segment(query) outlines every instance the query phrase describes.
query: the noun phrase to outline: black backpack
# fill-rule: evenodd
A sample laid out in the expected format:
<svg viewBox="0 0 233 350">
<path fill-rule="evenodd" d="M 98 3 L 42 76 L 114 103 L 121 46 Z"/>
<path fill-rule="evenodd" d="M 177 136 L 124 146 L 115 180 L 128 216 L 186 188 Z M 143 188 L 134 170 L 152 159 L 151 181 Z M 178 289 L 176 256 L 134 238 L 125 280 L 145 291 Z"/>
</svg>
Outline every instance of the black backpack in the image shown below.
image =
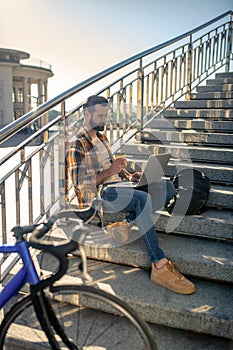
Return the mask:
<svg viewBox="0 0 233 350">
<path fill-rule="evenodd" d="M 195 169 L 183 169 L 178 172 L 172 179 L 173 182 L 176 189 L 176 196 L 167 204 L 166 208 L 170 214 L 176 214 L 193 215 L 201 213 L 205 210 L 205 206 L 209 196 L 211 185 L 209 178 L 201 172 Z"/>
</svg>

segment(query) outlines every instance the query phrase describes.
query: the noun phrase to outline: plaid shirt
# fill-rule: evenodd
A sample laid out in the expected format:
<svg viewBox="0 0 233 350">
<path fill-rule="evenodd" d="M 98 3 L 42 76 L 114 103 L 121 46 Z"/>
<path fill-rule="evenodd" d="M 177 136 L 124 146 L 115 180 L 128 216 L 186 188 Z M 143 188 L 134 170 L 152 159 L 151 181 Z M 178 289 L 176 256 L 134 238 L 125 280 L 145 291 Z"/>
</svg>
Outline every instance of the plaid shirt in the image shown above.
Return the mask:
<svg viewBox="0 0 233 350">
<path fill-rule="evenodd" d="M 66 182 L 66 189 L 68 189 L 69 183 L 69 175 L 72 182 L 78 201 L 78 205 L 80 209 L 82 209 L 90 207 L 93 200 L 97 195 L 98 189 L 96 182 L 96 176 L 100 170 L 101 166 L 98 162 L 96 151 L 91 139 L 86 131 L 83 128 L 78 134 L 76 140 L 70 144 L 66 156 Z M 109 154 L 110 161 L 112 161 L 113 157 L 109 141 L 105 135 L 97 132 L 97 136 L 99 139 L 105 146 Z"/>
</svg>

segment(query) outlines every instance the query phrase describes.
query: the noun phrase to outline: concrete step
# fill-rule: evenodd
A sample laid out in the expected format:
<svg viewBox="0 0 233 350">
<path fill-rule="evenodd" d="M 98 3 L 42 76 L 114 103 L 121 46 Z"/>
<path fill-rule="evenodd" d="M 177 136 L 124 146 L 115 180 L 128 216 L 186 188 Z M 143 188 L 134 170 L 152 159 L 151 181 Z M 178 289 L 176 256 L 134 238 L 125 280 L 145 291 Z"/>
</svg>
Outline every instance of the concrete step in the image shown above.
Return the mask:
<svg viewBox="0 0 233 350">
<path fill-rule="evenodd" d="M 216 79 L 210 79 L 206 80 L 206 85 L 218 85 L 229 84 L 233 84 L 233 79 L 232 74 L 227 77 L 228 76 L 223 77 L 225 76 L 220 77 L 222 76 L 216 76 Z"/>
<path fill-rule="evenodd" d="M 208 144 L 217 145 L 224 145 L 226 146 L 233 145 L 233 138 L 231 133 L 215 133 L 187 130 L 178 131 L 174 129 L 170 131 L 158 130 L 150 128 L 144 128 L 141 134 L 141 138 L 142 142 L 159 142 L 165 144 L 172 142 L 177 142 L 193 144 L 201 144 L 210 145 Z"/>
<path fill-rule="evenodd" d="M 232 121 L 220 121 L 208 120 L 200 118 L 196 119 L 180 119 L 182 120 L 176 119 L 178 120 L 170 119 L 156 119 L 151 121 L 148 125 L 149 128 L 167 130 L 175 130 L 179 131 L 183 129 L 202 131 L 217 132 L 232 132 L 233 130 L 233 125 Z"/>
<path fill-rule="evenodd" d="M 122 146 L 122 151 L 128 155 L 130 159 L 147 156 L 151 154 L 170 153 L 173 158 L 181 159 L 185 160 L 185 159 L 197 161 L 204 161 L 218 163 L 219 165 L 222 163 L 233 164 L 233 149 L 224 147 L 220 148 L 203 146 L 196 146 L 185 144 L 180 144 L 176 143 L 168 145 L 157 144 L 147 143 L 142 144 L 134 141 L 129 141 L 126 145 Z"/>
<path fill-rule="evenodd" d="M 213 336 L 205 334 L 197 334 L 190 331 L 186 331 L 164 326 L 154 324 L 150 323 L 149 325 L 154 336 L 158 350 L 182 350 L 186 349 L 191 350 L 232 350 L 233 346 L 233 341 L 229 339 L 220 337 Z M 8 347 L 8 350 L 12 349 L 13 350 L 24 350 L 28 349 L 28 339 L 35 339 L 36 335 L 35 329 L 32 332 L 31 328 L 27 328 L 25 327 L 23 332 L 18 331 L 14 334 L 14 338 L 15 339 L 11 338 L 11 342 Z M 33 345 L 33 350 L 41 350 L 42 340 L 39 344 L 35 345 L 35 341 Z M 75 332 L 76 322 L 70 322 L 68 327 L 73 327 L 73 332 Z M 111 335 L 114 337 L 113 342 L 117 341 L 119 332 Z M 101 321 L 105 318 L 108 319 L 108 315 L 101 313 Z M 110 335 L 106 331 L 102 337 L 106 335 L 108 341 Z M 45 343 L 43 343 L 43 349 L 45 349 Z M 47 343 L 47 350 L 49 347 Z"/>
<path fill-rule="evenodd" d="M 207 240 L 202 238 L 173 234 L 158 232 L 159 242 L 167 257 L 175 263 L 184 274 L 191 275 L 198 278 L 202 278 L 225 282 L 233 283 L 233 276 L 232 272 L 233 262 L 233 247 L 231 243 L 224 241 Z M 151 268 L 151 263 L 143 240 L 140 236 L 137 226 L 134 226 L 131 231 L 129 242 L 122 245 L 118 244 L 100 244 L 99 236 L 94 232 L 88 236 L 88 241 L 85 245 L 86 254 L 89 258 L 114 263 L 145 268 Z M 108 215 L 108 218 L 111 222 L 111 215 Z M 112 219 L 115 219 L 112 214 Z"/>
<path fill-rule="evenodd" d="M 233 110 L 229 108 L 230 109 L 224 109 L 220 107 L 214 109 L 210 109 L 206 108 L 196 109 L 193 105 L 190 109 L 187 105 L 186 109 L 176 108 L 170 108 L 166 110 L 162 113 L 165 118 L 174 118 L 178 119 L 185 118 L 206 118 L 214 120 L 232 120 L 233 118 Z M 196 101 L 191 101 L 194 102 Z"/>
<path fill-rule="evenodd" d="M 207 100 L 201 99 L 203 100 L 178 101 L 174 104 L 176 109 L 185 109 L 189 108 L 194 109 L 207 109 L 205 108 L 214 109 L 232 109 L 233 107 L 233 99 L 226 99 L 228 100 L 223 99 L 211 100 Z"/>
<path fill-rule="evenodd" d="M 176 234 L 180 234 L 185 235 L 190 237 L 199 237 L 207 239 L 220 240 L 224 240 L 232 242 L 233 238 L 233 210 L 211 208 L 207 208 L 207 210 L 200 214 L 196 215 L 186 215 L 188 216 L 180 215 L 171 215 L 165 210 L 160 210 L 155 213 L 155 223 L 157 230 L 166 233 Z M 108 221 L 122 221 L 125 216 L 126 215 L 122 213 L 118 215 L 115 213 L 112 214 L 108 213 L 107 216 Z"/>
<path fill-rule="evenodd" d="M 222 72 L 220 73 L 216 73 L 215 77 L 216 79 L 229 78 L 233 78 L 233 72 Z"/>
<path fill-rule="evenodd" d="M 191 157 L 195 156 L 200 160 L 200 153 L 202 154 L 203 149 L 196 148 L 195 150 L 191 146 L 189 150 L 185 147 L 179 149 L 173 145 L 170 147 L 156 146 L 136 144 L 132 142 L 124 146 L 122 149 L 127 155 L 128 165 L 128 169 L 131 171 L 143 169 L 147 160 L 149 155 L 169 152 L 172 156 L 165 173 L 166 177 L 172 177 L 181 169 L 191 167 L 204 172 L 212 181 L 212 185 L 208 202 L 208 206 L 212 207 L 233 209 L 233 189 L 232 185 L 233 177 L 233 170 L 232 165 L 222 164 L 222 165 L 211 163 L 208 164 L 201 162 L 191 160 Z M 226 156 L 225 160 L 232 161 L 233 159 L 233 150 L 229 150 L 229 154 L 224 150 L 222 150 L 210 149 L 209 154 L 209 160 L 214 161 L 213 155 L 218 155 L 222 162 L 221 156 L 228 154 L 228 159 Z M 203 155 L 202 160 L 206 159 L 208 157 Z M 230 185 L 226 185 L 228 181 Z M 184 160 L 186 156 L 187 161 Z M 204 152 L 207 152 L 206 148 Z M 220 186 L 217 182 L 221 184 Z"/>
<path fill-rule="evenodd" d="M 214 85 L 208 85 L 198 86 L 196 89 L 197 92 L 220 92 L 229 91 L 233 91 L 233 84 L 228 84 L 218 85 L 212 84 Z"/>
<path fill-rule="evenodd" d="M 192 162 L 191 164 L 186 162 L 181 162 L 179 161 L 173 164 L 169 165 L 168 165 L 166 173 L 166 175 L 170 177 L 175 175 L 179 170 L 186 168 L 191 168 L 196 169 L 202 172 L 207 176 L 208 176 L 212 183 L 216 183 L 226 185 L 232 185 L 233 183 L 233 166 L 229 165 L 225 165 L 219 166 L 218 164 L 210 163 L 196 163 Z"/>
<path fill-rule="evenodd" d="M 213 184 L 210 191 L 209 198 L 207 202 L 207 206 L 210 207 L 220 208 L 231 209 L 233 208 L 233 186 L 221 186 Z"/>
<path fill-rule="evenodd" d="M 232 99 L 233 97 L 233 91 L 218 92 L 216 91 L 214 92 L 203 92 L 191 93 L 191 99 L 194 100 L 201 100 L 214 99 L 218 100 L 225 99 Z"/>
<path fill-rule="evenodd" d="M 158 350 L 219 350 L 233 350 L 233 341 L 229 339 L 207 335 L 194 333 L 192 332 L 162 326 L 158 326 L 150 324 L 150 326 L 155 337 Z"/>
<path fill-rule="evenodd" d="M 218 174 L 218 181 L 223 183 L 225 181 L 224 185 L 219 185 L 212 182 L 209 197 L 207 204 L 208 207 L 231 209 L 233 208 L 233 188 L 232 184 L 231 184 L 227 186 L 226 183 L 226 179 L 223 175 L 224 174 Z M 192 166 L 189 164 L 186 165 L 181 167 L 177 167 L 177 166 L 173 164 L 173 165 L 169 164 L 167 169 L 166 172 L 166 177 L 171 178 L 179 171 L 184 168 L 189 168 L 191 167 L 201 171 L 207 176 L 211 178 L 212 176 L 212 179 L 214 175 L 212 174 L 210 169 L 207 170 L 199 165 L 192 164 Z M 217 177 L 215 173 L 215 182 Z M 223 177 L 221 181 L 220 176 L 223 176 Z M 217 170 L 219 169 L 214 169 Z"/>
<path fill-rule="evenodd" d="M 198 215 L 190 215 L 184 216 L 180 215 L 174 216 L 170 216 L 167 211 L 160 211 L 156 212 L 155 216 L 156 222 L 156 228 L 161 231 L 170 233 L 169 232 L 182 234 L 213 239 L 224 239 L 228 240 L 232 242 L 233 238 L 233 210 L 220 210 L 216 209 L 208 208 L 208 210 Z"/>
<path fill-rule="evenodd" d="M 219 164 L 211 163 L 201 163 L 179 160 L 171 159 L 169 162 L 164 175 L 168 177 L 173 177 L 179 170 L 186 168 L 193 168 L 201 171 L 214 183 L 228 185 L 228 186 L 233 184 L 233 165 L 224 165 L 219 166 Z M 146 163 L 146 159 L 138 158 L 133 157 L 132 159 L 127 157 L 128 163 L 128 167 L 129 171 L 143 171 L 145 167 Z"/>
<path fill-rule="evenodd" d="M 158 325 L 152 324 L 150 323 L 149 325 L 154 336 L 158 350 L 181 350 L 185 349 L 192 350 L 232 350 L 233 346 L 233 341 L 229 339 L 220 337 L 213 336 L 205 334 L 198 334 L 188 331 L 181 330 L 169 327 Z M 16 350 L 32 350 L 31 348 L 29 349 L 28 339 L 35 339 L 36 335 L 34 330 L 32 331 L 31 329 L 25 327 L 23 332 L 18 331 L 14 335 L 14 340 L 12 337 L 8 349 Z M 33 345 L 33 350 L 41 350 L 41 340 L 40 344 L 35 345 L 35 341 Z M 68 327 L 73 327 L 75 333 L 76 322 L 70 322 Z M 113 343 L 117 341 L 119 332 L 111 335 L 114 336 Z M 108 319 L 108 315 L 101 313 L 101 321 L 105 318 Z M 109 339 L 109 335 L 106 331 L 102 337 L 106 336 L 107 341 Z M 45 344 L 43 341 L 43 349 L 45 349 Z M 50 349 L 48 343 L 46 349 Z"/>
<path fill-rule="evenodd" d="M 233 286 L 221 284 L 216 282 L 191 279 L 196 284 L 196 292 L 192 295 L 185 296 L 176 294 L 159 286 L 152 283 L 149 278 L 149 272 L 139 268 L 122 266 L 118 264 L 112 264 L 90 260 L 88 270 L 98 287 L 122 298 L 135 308 L 141 317 L 148 322 L 159 325 L 163 325 L 174 328 L 191 331 L 199 333 L 204 333 L 215 336 L 233 339 L 233 317 L 232 313 L 233 301 L 232 297 L 233 293 Z M 76 277 L 78 269 L 73 261 L 71 273 L 68 270 L 69 276 Z"/>
</svg>

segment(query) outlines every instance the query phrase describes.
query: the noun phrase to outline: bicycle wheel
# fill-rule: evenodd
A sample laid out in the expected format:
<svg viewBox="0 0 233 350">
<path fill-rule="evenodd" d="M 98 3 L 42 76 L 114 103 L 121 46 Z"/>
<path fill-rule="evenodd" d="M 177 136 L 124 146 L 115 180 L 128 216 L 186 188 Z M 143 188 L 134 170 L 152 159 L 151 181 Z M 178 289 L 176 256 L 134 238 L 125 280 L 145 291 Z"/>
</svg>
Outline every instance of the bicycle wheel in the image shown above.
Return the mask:
<svg viewBox="0 0 233 350">
<path fill-rule="evenodd" d="M 47 296 L 51 302 L 54 311 L 59 321 L 67 336 L 75 346 L 73 349 L 86 350 L 156 350 L 157 348 L 153 336 L 149 327 L 130 306 L 120 299 L 101 290 L 88 286 L 60 285 L 53 288 L 51 293 Z M 15 349 L 19 350 L 34 349 L 51 349 L 46 337 L 35 314 L 30 295 L 13 306 L 6 316 L 0 328 L 0 349 L 5 350 Z M 56 338 L 61 349 L 68 349 L 57 334 Z"/>
</svg>

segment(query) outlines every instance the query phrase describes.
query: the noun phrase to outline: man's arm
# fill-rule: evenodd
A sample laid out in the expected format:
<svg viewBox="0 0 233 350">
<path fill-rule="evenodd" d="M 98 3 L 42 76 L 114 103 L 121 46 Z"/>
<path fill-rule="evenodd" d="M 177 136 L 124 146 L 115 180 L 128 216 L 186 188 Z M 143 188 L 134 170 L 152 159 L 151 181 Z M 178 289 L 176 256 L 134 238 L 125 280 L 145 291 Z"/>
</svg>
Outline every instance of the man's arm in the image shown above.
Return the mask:
<svg viewBox="0 0 233 350">
<path fill-rule="evenodd" d="M 120 174 L 123 171 L 125 171 L 124 167 L 125 168 L 127 164 L 127 163 L 126 159 L 120 158 L 122 159 L 113 160 L 111 164 L 111 167 L 98 173 L 96 177 L 96 184 L 98 185 L 102 183 L 109 177 L 116 174 Z"/>
</svg>

